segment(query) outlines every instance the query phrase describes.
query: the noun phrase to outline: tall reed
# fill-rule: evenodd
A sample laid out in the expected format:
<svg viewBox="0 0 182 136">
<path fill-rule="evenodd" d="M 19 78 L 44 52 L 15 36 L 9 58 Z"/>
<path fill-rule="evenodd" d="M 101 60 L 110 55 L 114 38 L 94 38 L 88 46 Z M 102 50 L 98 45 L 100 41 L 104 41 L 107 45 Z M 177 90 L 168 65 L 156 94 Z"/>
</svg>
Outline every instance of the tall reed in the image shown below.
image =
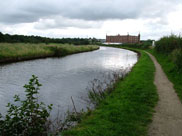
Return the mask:
<svg viewBox="0 0 182 136">
<path fill-rule="evenodd" d="M 21 43 L 0 43 L 0 62 L 14 61 L 18 61 L 22 60 L 38 58 L 55 56 L 57 57 L 64 56 L 70 54 L 82 52 L 94 50 L 99 48 L 98 46 L 92 45 L 86 45 L 78 46 L 66 44 L 45 44 L 43 43 L 39 44 Z"/>
</svg>

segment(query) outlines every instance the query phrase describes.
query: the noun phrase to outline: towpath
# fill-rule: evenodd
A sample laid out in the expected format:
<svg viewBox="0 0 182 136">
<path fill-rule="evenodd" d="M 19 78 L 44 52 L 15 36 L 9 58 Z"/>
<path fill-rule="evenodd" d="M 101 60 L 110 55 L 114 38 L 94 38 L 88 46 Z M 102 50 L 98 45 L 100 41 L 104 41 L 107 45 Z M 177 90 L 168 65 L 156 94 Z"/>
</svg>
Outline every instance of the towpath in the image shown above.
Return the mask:
<svg viewBox="0 0 182 136">
<path fill-rule="evenodd" d="M 162 69 L 160 65 L 156 60 L 155 57 L 148 53 L 148 54 L 154 62 L 156 70 L 155 75 L 155 79 L 154 84 L 156 85 L 159 97 L 159 101 L 155 109 L 155 114 L 154 112 L 153 120 L 149 127 L 148 134 L 150 136 L 182 136 L 182 105 L 173 87 L 173 85 L 168 79 Z"/>
</svg>

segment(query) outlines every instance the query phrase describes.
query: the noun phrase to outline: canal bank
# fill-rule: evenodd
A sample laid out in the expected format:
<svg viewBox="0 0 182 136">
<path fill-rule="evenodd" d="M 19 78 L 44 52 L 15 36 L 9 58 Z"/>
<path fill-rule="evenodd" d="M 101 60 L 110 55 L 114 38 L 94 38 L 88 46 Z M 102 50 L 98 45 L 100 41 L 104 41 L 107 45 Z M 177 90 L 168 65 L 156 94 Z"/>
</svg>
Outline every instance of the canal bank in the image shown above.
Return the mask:
<svg viewBox="0 0 182 136">
<path fill-rule="evenodd" d="M 111 94 L 107 96 L 107 98 L 103 100 L 95 110 L 90 112 L 83 117 L 78 125 L 70 130 L 63 132 L 63 136 L 98 136 L 102 135 L 107 136 L 121 136 L 119 135 L 132 136 L 147 135 L 148 126 L 152 119 L 153 109 L 157 102 L 158 98 L 157 91 L 156 93 L 156 88 L 153 83 L 154 79 L 154 75 L 155 69 L 154 65 L 152 61 L 146 53 L 142 51 L 139 51 L 141 56 L 137 64 L 133 68 L 127 77 L 123 80 L 119 81 L 115 84 L 115 88 Z"/>
<path fill-rule="evenodd" d="M 78 46 L 66 44 L 46 44 L 42 43 L 38 44 L 20 43 L 0 43 L 0 64 L 5 63 L 17 62 L 21 61 L 38 59 L 42 58 L 53 57 L 62 57 L 67 55 L 74 54 L 78 53 L 91 51 L 99 49 L 99 46 L 94 45 L 90 45 Z"/>
</svg>

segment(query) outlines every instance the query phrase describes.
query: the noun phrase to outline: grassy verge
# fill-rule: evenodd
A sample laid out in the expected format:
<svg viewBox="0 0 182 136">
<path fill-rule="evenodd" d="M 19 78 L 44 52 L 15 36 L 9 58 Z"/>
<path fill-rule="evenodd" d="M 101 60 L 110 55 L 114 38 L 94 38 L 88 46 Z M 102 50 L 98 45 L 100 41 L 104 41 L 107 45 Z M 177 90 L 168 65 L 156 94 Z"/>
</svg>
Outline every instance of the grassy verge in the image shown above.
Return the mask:
<svg viewBox="0 0 182 136">
<path fill-rule="evenodd" d="M 78 46 L 62 44 L 47 44 L 49 45 L 43 44 L 32 44 L 18 43 L 14 44 L 8 43 L 0 43 L 0 63 L 14 62 L 17 61 L 32 59 L 40 58 L 49 57 L 53 56 L 56 57 L 64 56 L 69 54 L 78 53 L 82 52 L 95 50 L 99 48 L 99 47 L 94 45 Z"/>
<path fill-rule="evenodd" d="M 148 55 L 141 51 L 141 56 L 138 62 L 134 67 L 127 77 L 123 80 L 116 83 L 116 87 L 114 91 L 102 101 L 96 109 L 90 113 L 83 117 L 81 123 L 74 128 L 70 130 L 63 132 L 63 136 L 134 136 L 147 135 L 147 126 L 151 121 L 153 110 L 153 108 L 158 100 L 158 96 L 154 84 L 153 85 L 155 67 Z"/>
<path fill-rule="evenodd" d="M 172 82 L 177 93 L 182 103 L 182 72 L 179 72 L 176 68 L 176 66 L 174 62 L 172 62 L 169 56 L 163 53 L 158 53 L 154 50 L 153 51 L 152 49 L 148 51 L 153 54 L 156 58 L 157 60 L 161 65 L 164 71 L 168 77 L 171 82 Z"/>
</svg>

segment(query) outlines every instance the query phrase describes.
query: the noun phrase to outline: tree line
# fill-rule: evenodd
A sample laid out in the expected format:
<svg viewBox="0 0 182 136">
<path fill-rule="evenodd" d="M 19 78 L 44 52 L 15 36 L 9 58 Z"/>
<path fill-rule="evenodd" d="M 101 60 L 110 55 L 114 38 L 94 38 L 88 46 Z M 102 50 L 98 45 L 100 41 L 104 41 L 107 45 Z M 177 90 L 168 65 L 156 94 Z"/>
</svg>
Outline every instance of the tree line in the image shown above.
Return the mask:
<svg viewBox="0 0 182 136">
<path fill-rule="evenodd" d="M 0 43 L 6 43 L 4 42 L 9 43 L 59 43 L 63 44 L 68 43 L 66 44 L 82 45 L 95 44 L 99 41 L 97 39 L 93 38 L 50 38 L 38 36 L 30 36 L 20 35 L 16 35 L 4 34 L 0 32 Z"/>
</svg>

